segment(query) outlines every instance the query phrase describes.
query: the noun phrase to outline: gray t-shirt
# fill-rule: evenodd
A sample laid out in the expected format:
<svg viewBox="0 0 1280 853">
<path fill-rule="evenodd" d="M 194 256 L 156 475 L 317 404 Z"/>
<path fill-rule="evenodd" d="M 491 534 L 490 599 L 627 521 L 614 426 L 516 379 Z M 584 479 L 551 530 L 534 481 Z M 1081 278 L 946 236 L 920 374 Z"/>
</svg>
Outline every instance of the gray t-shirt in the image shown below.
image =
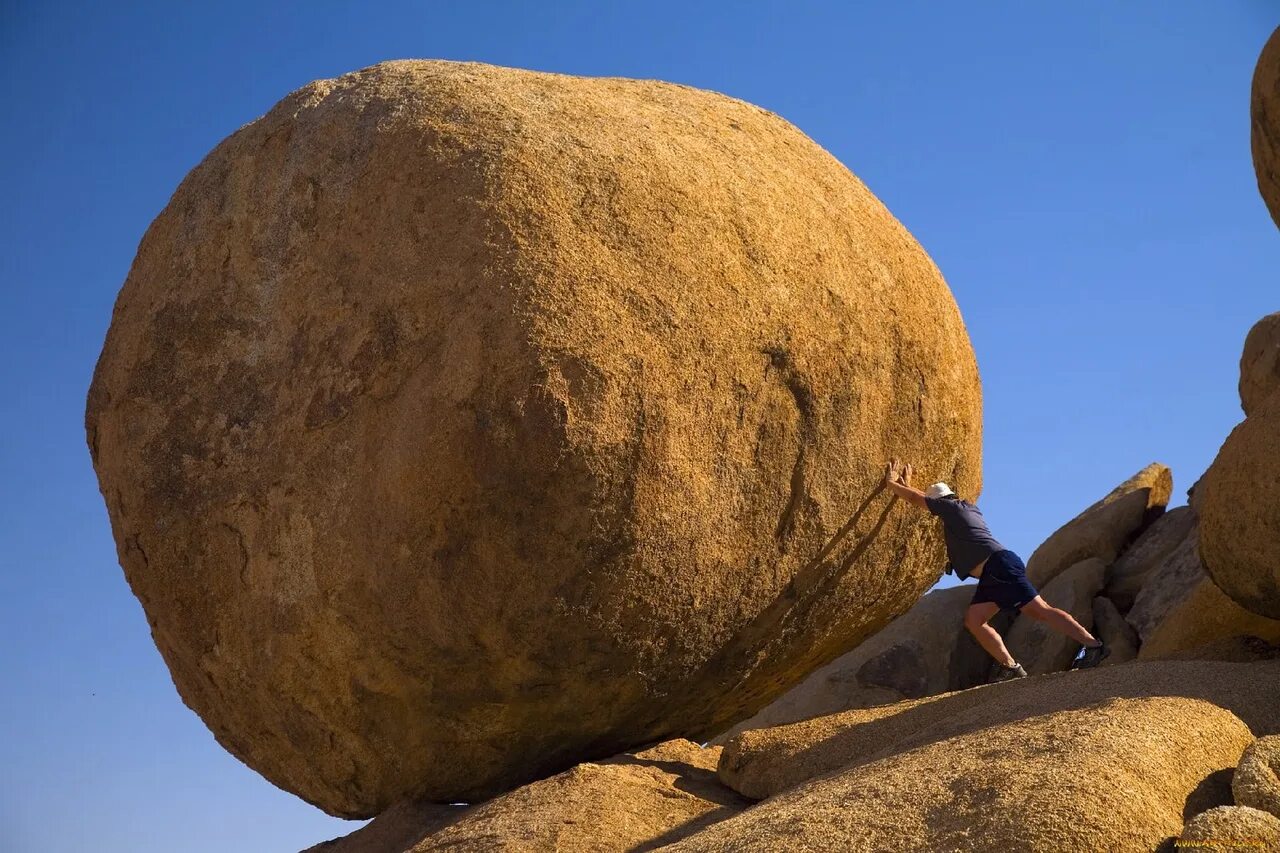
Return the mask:
<svg viewBox="0 0 1280 853">
<path fill-rule="evenodd" d="M 925 501 L 929 511 L 940 518 L 943 524 L 946 549 L 950 563 L 947 570 L 955 573 L 959 579 L 968 579 L 971 571 L 991 555 L 1006 548 L 991 535 L 981 512 L 976 505 L 960 499 L 926 497 Z"/>
</svg>

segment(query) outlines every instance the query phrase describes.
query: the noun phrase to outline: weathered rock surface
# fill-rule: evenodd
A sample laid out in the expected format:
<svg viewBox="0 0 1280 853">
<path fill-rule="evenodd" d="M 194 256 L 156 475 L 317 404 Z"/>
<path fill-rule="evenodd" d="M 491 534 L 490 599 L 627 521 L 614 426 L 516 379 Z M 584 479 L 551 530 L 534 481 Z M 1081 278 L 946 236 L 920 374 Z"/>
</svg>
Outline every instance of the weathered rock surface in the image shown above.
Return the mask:
<svg viewBox="0 0 1280 853">
<path fill-rule="evenodd" d="M 1278 28 L 1265 44 L 1256 66 L 1252 82 L 1251 103 L 1251 139 L 1253 159 L 1259 190 L 1276 224 L 1280 227 L 1280 28 Z"/>
<path fill-rule="evenodd" d="M 930 591 L 908 611 L 878 633 L 849 652 L 817 670 L 802 682 L 756 714 L 716 738 L 714 742 L 721 743 L 743 730 L 783 724 L 853 708 L 865 708 L 944 692 L 948 689 L 950 658 L 956 630 L 962 623 L 965 610 L 973 594 L 972 585 Z"/>
<path fill-rule="evenodd" d="M 1233 430 L 1204 477 L 1200 530 L 1201 552 L 1206 570 L 1221 590 L 1249 611 L 1274 619 L 1280 619 L 1280 493 L 1276 493 L 1280 470 L 1280 395 L 1272 395 Z"/>
<path fill-rule="evenodd" d="M 1085 559 L 1097 558 L 1108 564 L 1114 561 L 1122 549 L 1163 512 L 1172 492 L 1172 474 L 1168 467 L 1159 463 L 1152 463 L 1127 480 L 1053 534 L 1034 551 L 1027 563 L 1027 575 L 1032 584 L 1041 588 L 1060 572 Z"/>
<path fill-rule="evenodd" d="M 440 850 L 623 851 L 652 849 L 667 844 L 733 815 L 750 803 L 718 782 L 714 771 L 720 748 L 703 749 L 687 740 L 674 740 L 631 754 L 620 755 L 598 763 L 584 763 L 549 778 L 531 783 L 471 808 L 454 808 L 455 815 L 442 826 L 431 827 L 405 843 L 398 840 L 386 846 L 347 846 L 378 825 L 389 815 L 379 816 L 366 827 L 346 837 L 313 848 L 314 853 L 423 853 Z"/>
<path fill-rule="evenodd" d="M 1163 565 L 1196 525 L 1196 512 L 1189 506 L 1181 506 L 1170 510 L 1155 520 L 1132 545 L 1125 549 L 1108 569 L 1105 596 L 1112 600 L 1121 612 L 1128 612 L 1132 607 L 1138 594 L 1154 571 Z"/>
<path fill-rule="evenodd" d="M 1232 791 L 1236 805 L 1258 808 L 1280 818 L 1280 734 L 1258 738 L 1246 749 L 1232 778 Z"/>
<path fill-rule="evenodd" d="M 1168 614 L 1187 598 L 1207 576 L 1199 552 L 1199 532 L 1194 526 L 1188 534 L 1157 568 L 1150 572 L 1146 582 L 1140 590 L 1126 618 L 1136 631 L 1144 644 L 1156 627 L 1167 618 Z"/>
<path fill-rule="evenodd" d="M 1266 812 L 1247 807 L 1224 805 L 1197 814 L 1188 821 L 1178 839 L 1181 844 L 1176 849 L 1271 851 L 1280 850 L 1280 819 Z"/>
<path fill-rule="evenodd" d="M 1140 644 L 1137 633 L 1121 614 L 1115 604 L 1107 597 L 1099 596 L 1094 598 L 1092 605 L 1093 626 L 1091 632 L 1108 646 L 1109 653 L 1100 666 L 1109 666 L 1127 662 L 1137 656 Z"/>
<path fill-rule="evenodd" d="M 1247 726 L 1228 711 L 1201 700 L 1171 697 L 1104 700 L 1074 708 L 983 726 L 947 738 L 931 739 L 903 751 L 853 766 L 778 795 L 673 846 L 671 851 L 771 850 L 936 851 L 1150 851 L 1181 831 L 1189 799 L 1206 808 L 1230 799 L 1227 786 L 1211 784 L 1228 774 L 1252 737 Z M 1199 796 L 1208 779 L 1216 798 Z"/>
<path fill-rule="evenodd" d="M 855 176 L 799 131 L 768 111 L 716 94 L 658 82 L 578 78 L 463 63 L 393 62 L 304 87 L 224 141 L 187 177 L 145 236 L 119 299 L 89 395 L 85 428 L 122 563 L 180 693 L 230 751 L 278 785 L 339 816 L 368 816 L 405 799 L 474 801 L 577 763 L 678 734 L 703 738 L 749 716 L 810 672 L 889 623 L 936 580 L 942 559 L 936 525 L 878 490 L 884 459 L 897 454 L 969 495 L 980 492 L 980 391 L 974 357 L 955 302 L 929 256 Z"/>
<path fill-rule="evenodd" d="M 957 736 L 1060 711 L 1086 708 L 1113 698 L 1178 697 L 1204 700 L 1234 713 L 1258 736 L 1280 732 L 1280 661 L 1229 663 L 1210 661 L 1135 662 L 1122 666 L 1051 674 L 868 709 L 853 710 L 786 725 L 743 732 L 727 743 L 720 759 L 719 776 L 726 785 L 755 800 L 770 797 L 815 778 Z"/>
<path fill-rule="evenodd" d="M 1045 623 L 1020 614 L 1014 622 L 1005 639 L 1006 646 L 1017 661 L 1022 664 L 1029 674 L 1035 675 L 1066 670 L 1080 649 L 1080 643 L 1052 629 Z M 1058 574 L 1041 591 L 1042 597 L 1051 605 L 1068 612 L 1087 630 L 1093 631 L 1093 601 L 1103 584 L 1107 565 L 1099 559 L 1090 558 L 1080 562 Z"/>
<path fill-rule="evenodd" d="M 1240 364 L 1239 392 L 1243 409 L 1247 415 L 1259 408 L 1266 400 L 1280 389 L 1280 311 L 1267 316 L 1254 325 L 1247 336 Z"/>
<path fill-rule="evenodd" d="M 1207 575 L 1202 575 L 1189 592 L 1167 611 L 1163 619 L 1149 630 L 1139 655 L 1140 659 L 1167 659 L 1182 651 L 1204 647 L 1210 644 L 1238 637 L 1252 637 L 1268 643 L 1280 642 L 1280 620 L 1272 620 L 1247 611 L 1224 594 Z"/>
</svg>

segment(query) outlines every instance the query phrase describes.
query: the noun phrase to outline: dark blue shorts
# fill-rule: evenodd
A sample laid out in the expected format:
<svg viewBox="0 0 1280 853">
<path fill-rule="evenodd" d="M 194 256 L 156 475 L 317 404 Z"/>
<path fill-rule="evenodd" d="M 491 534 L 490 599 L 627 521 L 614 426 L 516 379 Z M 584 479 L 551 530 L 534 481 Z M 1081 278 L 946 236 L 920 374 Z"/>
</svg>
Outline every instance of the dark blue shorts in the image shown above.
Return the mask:
<svg viewBox="0 0 1280 853">
<path fill-rule="evenodd" d="M 1027 580 L 1024 562 L 1012 550 L 1002 550 L 991 555 L 985 564 L 971 604 L 990 602 L 996 604 L 1002 609 L 1019 609 L 1032 600 L 1039 594 L 1035 587 Z"/>
</svg>

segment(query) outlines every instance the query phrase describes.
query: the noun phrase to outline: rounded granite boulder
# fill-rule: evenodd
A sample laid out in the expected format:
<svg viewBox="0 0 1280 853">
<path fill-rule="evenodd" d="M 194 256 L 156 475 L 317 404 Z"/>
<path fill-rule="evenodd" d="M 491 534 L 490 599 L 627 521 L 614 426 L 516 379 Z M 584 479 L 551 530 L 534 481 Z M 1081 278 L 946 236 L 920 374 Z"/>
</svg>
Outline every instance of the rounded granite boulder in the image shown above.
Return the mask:
<svg viewBox="0 0 1280 853">
<path fill-rule="evenodd" d="M 401 60 L 307 85 L 221 143 L 188 176 L 147 232 L 119 297 L 88 398 L 86 432 L 123 567 L 181 694 L 227 749 L 275 783 L 336 815 L 366 817 L 409 797 L 442 802 L 480 799 L 581 762 L 675 735 L 700 739 L 732 725 L 903 612 L 938 578 L 943 561 L 936 526 L 879 488 L 884 459 L 895 454 L 971 496 L 980 490 L 981 404 L 977 367 L 960 314 L 938 270 L 914 239 L 853 174 L 794 127 L 770 112 L 721 95 L 661 82 L 579 78 L 463 63 Z"/>
</svg>

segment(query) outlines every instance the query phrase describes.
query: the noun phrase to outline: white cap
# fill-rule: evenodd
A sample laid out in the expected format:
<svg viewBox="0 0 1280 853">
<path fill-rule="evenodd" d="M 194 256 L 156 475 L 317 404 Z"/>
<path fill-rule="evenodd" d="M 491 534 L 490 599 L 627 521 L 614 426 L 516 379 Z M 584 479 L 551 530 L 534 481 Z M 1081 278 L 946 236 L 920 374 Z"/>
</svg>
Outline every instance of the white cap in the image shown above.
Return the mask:
<svg viewBox="0 0 1280 853">
<path fill-rule="evenodd" d="M 944 482 L 937 482 L 926 489 L 924 493 L 926 497 L 933 498 L 942 498 L 954 494 L 951 488 Z"/>
</svg>

